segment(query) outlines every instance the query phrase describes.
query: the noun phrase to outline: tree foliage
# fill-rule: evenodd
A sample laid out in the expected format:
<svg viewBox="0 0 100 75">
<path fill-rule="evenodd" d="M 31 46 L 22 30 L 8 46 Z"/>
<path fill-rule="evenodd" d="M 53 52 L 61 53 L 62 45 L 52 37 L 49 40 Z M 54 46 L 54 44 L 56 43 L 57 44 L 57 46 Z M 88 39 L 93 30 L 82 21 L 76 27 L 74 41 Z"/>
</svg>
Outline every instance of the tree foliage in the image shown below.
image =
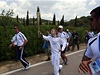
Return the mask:
<svg viewBox="0 0 100 75">
<path fill-rule="evenodd" d="M 18 19 L 18 14 L 16 18 L 17 18 L 17 24 L 19 22 Z"/>
<path fill-rule="evenodd" d="M 15 21 L 12 21 L 12 18 L 10 17 L 12 17 L 14 13 L 12 9 L 11 11 L 10 8 L 8 11 L 2 10 L 0 18 L 0 25 L 4 26 L 8 25 L 12 25 Z"/>
<path fill-rule="evenodd" d="M 29 25 L 29 11 L 27 11 L 26 21 L 26 25 Z"/>
<path fill-rule="evenodd" d="M 54 13 L 52 25 L 56 25 L 56 17 Z"/>
<path fill-rule="evenodd" d="M 23 19 L 23 25 L 25 25 L 25 16 Z"/>
<path fill-rule="evenodd" d="M 77 17 L 76 15 L 75 22 L 75 27 L 77 27 Z"/>
<path fill-rule="evenodd" d="M 64 27 L 64 16 L 63 14 L 61 21 L 60 20 L 60 25 L 63 25 Z"/>
<path fill-rule="evenodd" d="M 35 25 L 35 20 L 33 15 L 33 25 Z"/>
</svg>

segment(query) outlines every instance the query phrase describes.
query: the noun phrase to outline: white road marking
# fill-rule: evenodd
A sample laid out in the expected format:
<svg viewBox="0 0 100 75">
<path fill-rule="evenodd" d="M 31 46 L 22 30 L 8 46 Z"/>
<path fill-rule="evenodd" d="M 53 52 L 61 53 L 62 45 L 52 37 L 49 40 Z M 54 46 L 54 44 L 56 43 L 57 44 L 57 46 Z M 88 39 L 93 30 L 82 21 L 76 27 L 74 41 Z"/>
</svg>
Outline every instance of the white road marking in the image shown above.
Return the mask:
<svg viewBox="0 0 100 75">
<path fill-rule="evenodd" d="M 22 70 L 22 68 L 18 69 L 11 71 L 1 74 L 0 75 L 8 75 L 12 73 L 14 73 Z M 43 61 L 45 62 L 41 62 L 30 66 L 30 68 L 33 67 L 43 64 L 50 62 L 51 61 Z M 68 56 L 81 52 L 85 50 L 86 49 L 83 49 L 78 51 L 65 55 Z"/>
<path fill-rule="evenodd" d="M 85 50 L 86 49 L 83 49 L 78 51 L 65 55 L 68 56 L 81 52 Z"/>
</svg>

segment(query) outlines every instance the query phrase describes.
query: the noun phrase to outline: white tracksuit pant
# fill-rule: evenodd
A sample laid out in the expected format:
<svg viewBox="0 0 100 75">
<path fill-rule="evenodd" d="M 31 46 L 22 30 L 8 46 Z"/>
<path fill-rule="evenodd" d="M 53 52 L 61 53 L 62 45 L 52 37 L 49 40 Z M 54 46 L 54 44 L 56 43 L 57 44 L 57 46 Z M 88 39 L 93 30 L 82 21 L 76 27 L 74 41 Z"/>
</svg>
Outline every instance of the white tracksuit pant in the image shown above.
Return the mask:
<svg viewBox="0 0 100 75">
<path fill-rule="evenodd" d="M 56 54 L 52 53 L 52 64 L 54 67 L 54 75 L 59 75 L 60 63 L 60 53 Z"/>
</svg>

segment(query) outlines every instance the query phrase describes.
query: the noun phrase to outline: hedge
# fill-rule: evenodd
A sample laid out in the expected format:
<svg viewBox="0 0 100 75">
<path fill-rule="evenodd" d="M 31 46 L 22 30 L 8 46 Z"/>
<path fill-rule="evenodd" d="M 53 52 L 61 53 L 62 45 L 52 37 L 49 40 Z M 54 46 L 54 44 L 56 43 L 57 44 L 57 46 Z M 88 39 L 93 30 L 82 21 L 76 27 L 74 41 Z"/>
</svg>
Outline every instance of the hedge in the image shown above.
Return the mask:
<svg viewBox="0 0 100 75">
<path fill-rule="evenodd" d="M 42 48 L 43 43 L 43 39 L 41 38 L 36 37 L 38 36 L 37 33 L 37 26 L 24 26 L 20 25 L 19 27 L 21 32 L 25 34 L 25 35 L 28 39 L 28 42 L 25 47 L 26 48 L 25 52 L 25 56 L 27 57 L 33 55 L 41 53 L 45 52 L 44 51 Z M 0 61 L 9 60 L 10 60 L 14 59 L 15 55 L 14 48 L 12 47 L 13 48 L 9 48 L 9 44 L 12 43 L 10 41 L 14 34 L 13 26 L 4 26 L 6 27 L 0 26 Z M 73 28 L 74 30 L 75 28 L 78 33 L 80 38 L 79 37 L 80 43 L 84 42 L 84 37 L 83 36 L 84 30 L 87 28 L 80 28 L 76 27 L 78 28 L 72 27 L 64 27 L 64 29 L 65 29 L 69 28 L 72 33 Z M 47 29 L 51 30 L 53 28 L 57 28 L 57 26 L 51 25 L 44 25 L 40 26 L 40 31 L 44 33 L 45 35 L 45 30 Z"/>
</svg>

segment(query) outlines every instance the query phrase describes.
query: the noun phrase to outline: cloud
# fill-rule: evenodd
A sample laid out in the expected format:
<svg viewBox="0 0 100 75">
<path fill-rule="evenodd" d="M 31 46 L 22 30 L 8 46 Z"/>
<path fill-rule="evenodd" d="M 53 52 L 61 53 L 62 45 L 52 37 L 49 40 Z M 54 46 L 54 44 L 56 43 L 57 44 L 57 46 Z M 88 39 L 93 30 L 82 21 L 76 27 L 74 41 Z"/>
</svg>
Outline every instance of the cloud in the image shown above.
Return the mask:
<svg viewBox="0 0 100 75">
<path fill-rule="evenodd" d="M 61 19 L 63 15 L 65 16 L 65 20 L 67 20 L 74 19 L 76 15 L 79 17 L 86 15 L 89 15 L 88 11 L 91 10 L 87 8 L 87 1 L 89 5 L 90 4 L 94 4 L 93 3 L 95 4 L 95 1 L 93 0 L 89 3 L 88 1 L 89 0 L 27 0 L 29 1 L 25 0 L 5 0 L 5 1 L 3 0 L 1 1 L 0 2 L 0 13 L 3 9 L 7 10 L 12 9 L 14 10 L 14 16 L 12 17 L 16 17 L 17 13 L 19 17 L 22 18 L 26 17 L 27 9 L 29 12 L 29 17 L 33 17 L 33 15 L 36 19 L 36 15 L 37 7 L 38 6 L 40 7 L 41 17 L 41 18 L 51 20 L 53 19 L 54 12 L 55 13 L 57 20 L 61 20 Z"/>
<path fill-rule="evenodd" d="M 96 4 L 95 0 L 91 0 L 89 4 L 91 6 Z"/>
<path fill-rule="evenodd" d="M 8 7 L 9 9 L 9 5 L 6 5 L 8 4 L 4 1 L 0 1 L 0 8 L 1 10 L 5 9 L 5 11 Z"/>
<path fill-rule="evenodd" d="M 58 15 L 59 16 L 65 15 L 65 18 L 68 20 L 72 19 L 73 17 L 74 19 L 76 15 L 80 15 L 81 16 L 83 11 L 84 12 L 87 10 L 86 5 L 86 0 L 82 1 L 77 1 L 73 0 L 75 1 L 64 1 L 56 3 L 52 8 L 54 11 L 55 9 L 55 11 Z M 58 12 L 57 13 L 57 11 L 58 11 Z M 59 15 L 59 13 L 60 13 L 60 14 Z"/>
</svg>

